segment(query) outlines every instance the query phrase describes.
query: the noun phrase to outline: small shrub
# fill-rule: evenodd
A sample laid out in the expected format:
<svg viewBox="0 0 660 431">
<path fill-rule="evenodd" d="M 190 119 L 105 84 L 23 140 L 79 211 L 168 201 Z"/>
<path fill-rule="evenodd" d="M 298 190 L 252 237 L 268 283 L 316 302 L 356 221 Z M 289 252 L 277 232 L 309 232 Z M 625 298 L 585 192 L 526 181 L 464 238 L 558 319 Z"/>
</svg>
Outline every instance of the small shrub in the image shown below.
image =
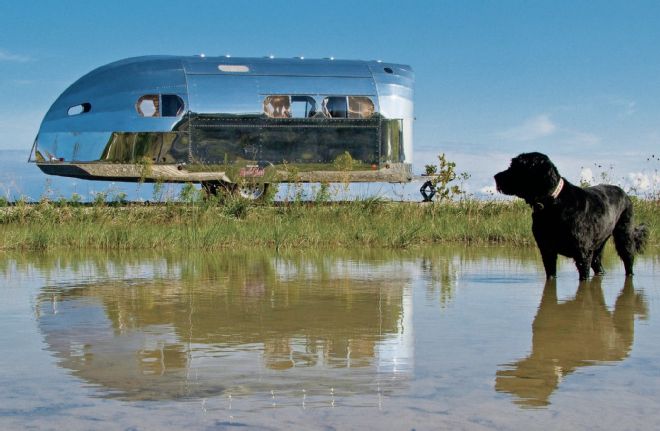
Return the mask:
<svg viewBox="0 0 660 431">
<path fill-rule="evenodd" d="M 270 182 L 266 188 L 265 193 L 262 199 L 261 198 L 262 203 L 267 204 L 273 204 L 276 196 L 279 191 L 279 183 L 274 182 Z"/>
<path fill-rule="evenodd" d="M 105 192 L 94 192 L 93 195 L 93 205 L 99 207 L 103 206 L 106 204 L 107 198 L 107 193 Z"/>
<path fill-rule="evenodd" d="M 450 201 L 455 198 L 466 194 L 462 187 L 463 183 L 469 179 L 470 175 L 466 172 L 456 173 L 456 163 L 447 160 L 446 155 L 443 153 L 438 156 L 439 165 L 436 167 L 432 165 L 427 165 L 427 171 L 434 171 L 434 176 L 437 172 L 437 176 L 432 181 L 433 186 L 436 188 L 436 201 Z M 461 184 L 450 184 L 458 179 Z M 434 169 L 429 169 L 429 166 L 433 166 Z"/>
<path fill-rule="evenodd" d="M 182 188 L 179 194 L 179 200 L 184 203 L 190 204 L 197 203 L 202 200 L 202 193 L 196 188 L 194 184 L 190 183 L 186 183 Z"/>
<path fill-rule="evenodd" d="M 345 151 L 344 153 L 336 157 L 333 162 L 334 168 L 343 173 L 342 183 L 345 191 L 347 191 L 349 187 L 349 175 L 350 171 L 352 171 L 355 164 L 354 160 L 348 151 Z"/>
<path fill-rule="evenodd" d="M 68 202 L 69 205 L 73 207 L 76 207 L 81 206 L 82 202 L 82 196 L 79 194 L 74 192 Z"/>
<path fill-rule="evenodd" d="M 112 202 L 116 205 L 123 205 L 127 203 L 127 195 L 125 192 L 121 191 L 114 191 L 111 197 Z"/>
<path fill-rule="evenodd" d="M 329 201 L 330 199 L 330 184 L 326 182 L 324 182 L 320 184 L 320 185 L 314 196 L 314 201 L 317 203 L 324 203 Z"/>
<path fill-rule="evenodd" d="M 249 200 L 239 197 L 231 197 L 225 200 L 223 208 L 223 214 L 227 216 L 239 219 L 243 219 L 247 217 L 251 204 Z"/>
<path fill-rule="evenodd" d="M 340 171 L 348 171 L 352 170 L 354 164 L 354 160 L 348 151 L 345 152 L 336 157 L 333 164 L 336 169 Z"/>
</svg>

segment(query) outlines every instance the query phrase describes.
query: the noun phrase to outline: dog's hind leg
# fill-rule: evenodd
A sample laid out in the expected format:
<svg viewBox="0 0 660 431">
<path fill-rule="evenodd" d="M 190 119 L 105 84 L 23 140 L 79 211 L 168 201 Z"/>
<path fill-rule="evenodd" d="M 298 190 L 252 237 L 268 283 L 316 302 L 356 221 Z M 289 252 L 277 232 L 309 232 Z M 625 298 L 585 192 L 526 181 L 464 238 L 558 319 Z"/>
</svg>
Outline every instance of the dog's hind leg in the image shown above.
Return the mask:
<svg viewBox="0 0 660 431">
<path fill-rule="evenodd" d="M 604 243 L 598 247 L 595 251 L 591 263 L 591 267 L 593 270 L 595 275 L 602 275 L 605 273 L 602 262 L 602 256 L 603 252 L 606 242 L 602 242 Z"/>
<path fill-rule="evenodd" d="M 593 253 L 589 252 L 584 252 L 579 255 L 575 257 L 575 263 L 579 273 L 579 278 L 581 281 L 589 279 L 590 269 L 590 265 L 593 259 Z"/>
<path fill-rule="evenodd" d="M 616 250 L 624 265 L 626 275 L 629 276 L 633 275 L 633 270 L 634 256 L 637 251 L 638 247 L 636 246 L 635 239 L 633 234 L 634 230 L 632 223 L 632 205 L 630 202 L 619 218 L 614 228 L 613 235 Z"/>
</svg>

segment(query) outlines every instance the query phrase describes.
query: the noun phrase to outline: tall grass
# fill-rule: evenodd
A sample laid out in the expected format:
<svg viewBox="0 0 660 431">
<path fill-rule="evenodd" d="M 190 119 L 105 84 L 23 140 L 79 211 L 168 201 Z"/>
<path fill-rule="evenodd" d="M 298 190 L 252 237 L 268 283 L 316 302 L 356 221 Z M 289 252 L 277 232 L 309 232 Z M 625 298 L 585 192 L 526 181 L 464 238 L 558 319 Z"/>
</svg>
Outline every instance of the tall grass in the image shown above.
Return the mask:
<svg viewBox="0 0 660 431">
<path fill-rule="evenodd" d="M 157 206 L 64 205 L 47 202 L 31 205 L 20 203 L 11 207 L 0 208 L 0 250 L 92 249 L 109 250 L 138 249 L 161 250 L 191 249 L 212 250 L 258 247 L 275 249 L 380 247 L 397 249 L 442 243 L 533 245 L 530 210 L 522 201 L 506 202 L 490 202 L 467 200 L 451 203 L 391 203 L 374 197 L 346 203 L 294 203 L 279 206 L 257 205 L 247 201 L 232 199 L 221 202 L 205 202 L 173 203 Z M 659 201 L 635 200 L 636 222 L 645 222 L 651 231 L 650 247 L 658 246 Z"/>
</svg>

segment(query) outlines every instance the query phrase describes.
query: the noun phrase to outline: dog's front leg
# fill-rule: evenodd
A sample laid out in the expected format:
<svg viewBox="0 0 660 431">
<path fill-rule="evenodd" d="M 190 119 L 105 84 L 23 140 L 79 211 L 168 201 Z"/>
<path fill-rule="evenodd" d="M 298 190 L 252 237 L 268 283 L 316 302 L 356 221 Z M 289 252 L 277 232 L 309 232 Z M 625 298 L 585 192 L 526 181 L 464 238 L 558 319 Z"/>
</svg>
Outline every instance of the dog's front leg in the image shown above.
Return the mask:
<svg viewBox="0 0 660 431">
<path fill-rule="evenodd" d="M 556 263 L 558 254 L 553 250 L 546 248 L 541 248 L 541 252 L 542 258 L 543 263 L 546 274 L 546 279 L 556 278 Z"/>
<path fill-rule="evenodd" d="M 592 258 L 591 267 L 593 270 L 595 275 L 600 276 L 604 275 L 605 272 L 603 267 L 602 260 L 602 256 L 605 243 L 604 243 L 598 247 L 594 253 Z"/>
</svg>

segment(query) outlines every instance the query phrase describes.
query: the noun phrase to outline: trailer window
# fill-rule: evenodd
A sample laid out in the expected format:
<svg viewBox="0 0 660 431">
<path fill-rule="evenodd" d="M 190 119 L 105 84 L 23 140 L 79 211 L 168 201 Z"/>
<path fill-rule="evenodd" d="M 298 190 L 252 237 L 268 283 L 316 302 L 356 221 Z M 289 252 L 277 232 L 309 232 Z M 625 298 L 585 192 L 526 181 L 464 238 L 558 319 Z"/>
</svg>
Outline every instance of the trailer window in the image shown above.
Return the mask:
<svg viewBox="0 0 660 431">
<path fill-rule="evenodd" d="M 179 116 L 183 113 L 184 107 L 184 103 L 182 99 L 178 95 L 164 94 L 161 97 L 161 115 L 165 117 L 175 117 Z"/>
<path fill-rule="evenodd" d="M 68 109 L 67 114 L 70 116 L 80 115 L 81 114 L 86 113 L 91 111 L 91 104 L 86 102 L 81 104 L 73 106 L 72 106 Z"/>
<path fill-rule="evenodd" d="M 180 96 L 172 94 L 165 94 L 163 95 L 153 94 L 151 95 L 144 95 L 139 98 L 136 104 L 136 109 L 139 115 L 145 117 L 176 117 L 182 115 L 184 110 L 184 102 Z"/>
<path fill-rule="evenodd" d="M 374 104 L 370 98 L 362 96 L 348 96 L 348 118 L 369 118 L 373 116 L 375 109 Z"/>
<path fill-rule="evenodd" d="M 139 114 L 144 117 L 156 117 L 160 116 L 159 105 L 159 95 L 144 95 L 139 98 L 136 104 L 136 109 Z"/>
<path fill-rule="evenodd" d="M 328 97 L 324 98 L 322 105 L 322 109 L 325 116 L 333 118 L 347 118 L 347 98 L 344 96 L 340 97 Z"/>
<path fill-rule="evenodd" d="M 316 113 L 316 103 L 313 97 L 307 96 L 291 96 L 291 114 L 293 118 L 309 118 L 313 117 Z"/>
<path fill-rule="evenodd" d="M 276 95 L 278 96 L 269 96 L 265 97 L 263 104 L 264 113 L 271 118 L 291 118 L 291 100 L 290 96 Z"/>
</svg>

